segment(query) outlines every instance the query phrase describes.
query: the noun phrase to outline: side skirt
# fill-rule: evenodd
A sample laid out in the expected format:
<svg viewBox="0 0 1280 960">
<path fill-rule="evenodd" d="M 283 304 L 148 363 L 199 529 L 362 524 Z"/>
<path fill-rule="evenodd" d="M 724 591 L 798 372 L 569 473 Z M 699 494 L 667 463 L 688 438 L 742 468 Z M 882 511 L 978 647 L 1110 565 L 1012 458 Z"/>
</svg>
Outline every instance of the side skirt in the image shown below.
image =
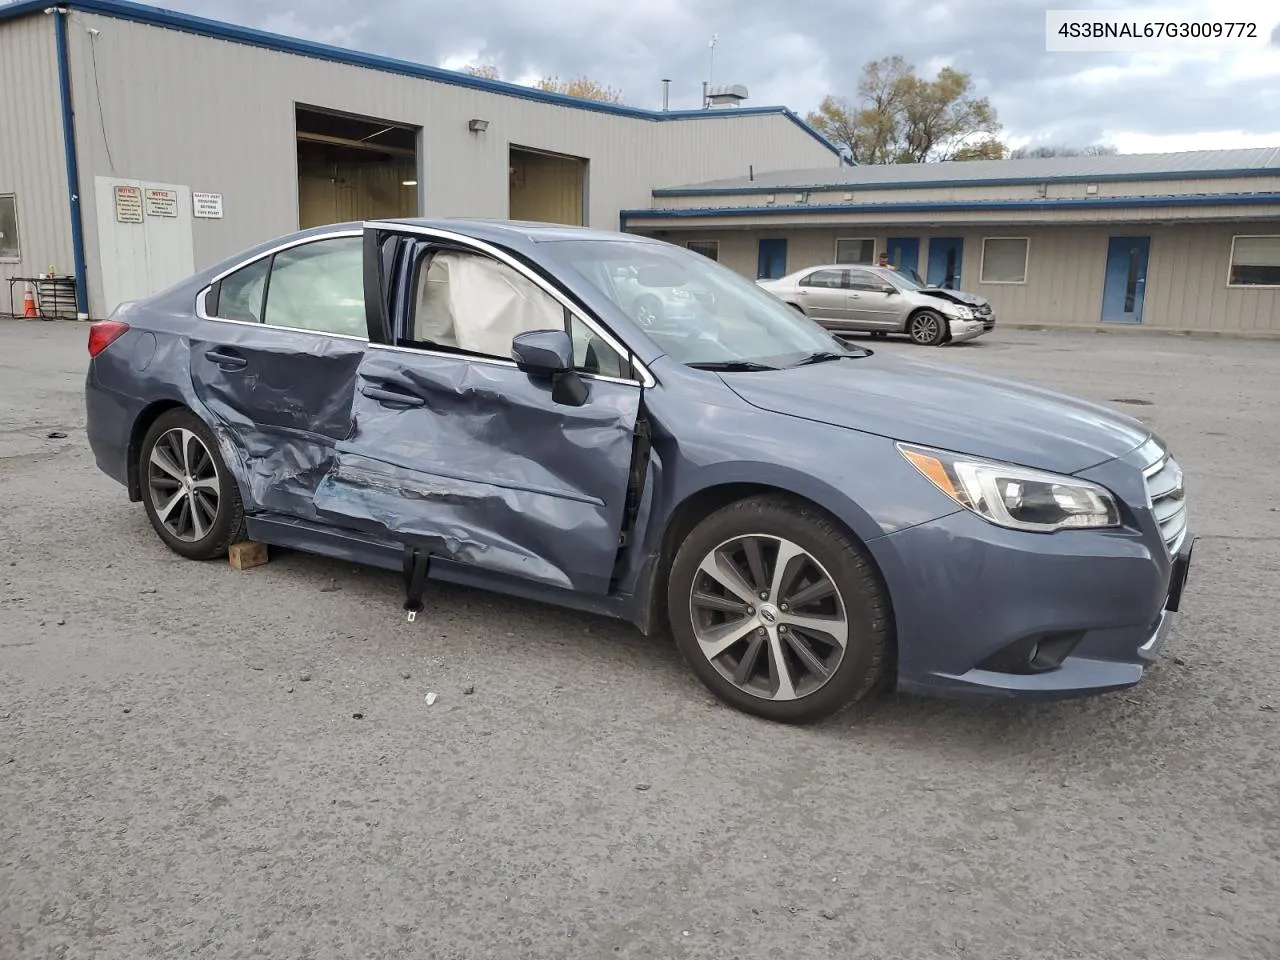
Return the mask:
<svg viewBox="0 0 1280 960">
<path fill-rule="evenodd" d="M 246 517 L 248 538 L 276 546 L 334 558 L 350 562 L 400 572 L 404 563 L 404 547 L 402 543 L 379 538 L 363 532 L 321 525 L 281 515 L 261 514 Z M 432 557 L 429 569 L 429 579 L 497 593 L 630 622 L 640 627 L 642 620 L 641 605 L 630 595 L 611 595 L 597 596 L 561 590 L 489 572 L 470 564 L 463 564 L 440 557 Z M 429 593 L 425 607 L 430 608 Z M 398 607 L 389 609 L 399 614 Z"/>
</svg>

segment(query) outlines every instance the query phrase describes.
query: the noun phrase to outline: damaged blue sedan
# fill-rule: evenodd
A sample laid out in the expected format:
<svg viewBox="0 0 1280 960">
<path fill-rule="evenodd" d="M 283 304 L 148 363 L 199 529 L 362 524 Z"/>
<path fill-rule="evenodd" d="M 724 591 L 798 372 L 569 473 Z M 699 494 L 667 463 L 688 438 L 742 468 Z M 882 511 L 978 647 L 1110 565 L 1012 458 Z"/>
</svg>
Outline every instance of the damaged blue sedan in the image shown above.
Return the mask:
<svg viewBox="0 0 1280 960">
<path fill-rule="evenodd" d="M 542 224 L 408 220 L 324 226 L 261 245 L 91 326 L 86 394 L 88 436 L 99 467 L 122 484 L 172 551 L 197 561 L 226 555 L 229 544 L 245 538 L 402 571 L 411 619 L 431 579 L 469 585 L 628 620 L 647 633 L 667 627 L 698 677 L 729 705 L 780 722 L 814 722 L 887 687 L 924 694 L 1041 698 L 1081 696 L 1133 686 L 1156 655 L 1179 607 L 1191 554 L 1182 472 L 1164 443 L 1141 423 L 1094 404 L 1030 385 L 849 346 L 740 276 L 699 254 L 653 239 Z"/>
</svg>

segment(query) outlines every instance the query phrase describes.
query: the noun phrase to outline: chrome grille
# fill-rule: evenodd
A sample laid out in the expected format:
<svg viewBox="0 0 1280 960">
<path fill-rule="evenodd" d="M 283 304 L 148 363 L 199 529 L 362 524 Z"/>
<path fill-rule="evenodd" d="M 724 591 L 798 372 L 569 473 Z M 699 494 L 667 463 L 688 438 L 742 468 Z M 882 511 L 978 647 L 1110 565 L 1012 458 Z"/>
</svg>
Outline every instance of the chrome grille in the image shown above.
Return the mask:
<svg viewBox="0 0 1280 960">
<path fill-rule="evenodd" d="M 1153 439 L 1144 446 L 1142 452 L 1146 454 L 1144 476 L 1152 512 L 1160 528 L 1162 537 L 1171 556 L 1178 551 L 1187 530 L 1187 515 L 1183 471 L 1166 449 Z"/>
</svg>

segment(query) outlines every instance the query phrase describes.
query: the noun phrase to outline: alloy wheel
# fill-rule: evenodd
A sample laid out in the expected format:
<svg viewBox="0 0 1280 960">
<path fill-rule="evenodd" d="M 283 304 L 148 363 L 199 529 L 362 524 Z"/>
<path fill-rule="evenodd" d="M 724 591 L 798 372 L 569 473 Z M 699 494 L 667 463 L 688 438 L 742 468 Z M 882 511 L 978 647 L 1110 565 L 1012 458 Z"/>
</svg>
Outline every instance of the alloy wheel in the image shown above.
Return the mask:
<svg viewBox="0 0 1280 960">
<path fill-rule="evenodd" d="M 936 342 L 940 333 L 940 327 L 938 319 L 933 314 L 925 313 L 912 319 L 910 334 L 915 343 L 927 345 Z"/>
<path fill-rule="evenodd" d="M 834 675 L 845 653 L 849 630 L 845 603 L 832 577 L 817 559 L 793 541 L 771 535 L 755 534 L 728 540 L 704 557 L 694 577 L 689 601 L 695 639 L 703 655 L 722 676 L 748 695 L 774 701 L 796 700 L 814 693 Z"/>
<path fill-rule="evenodd" d="M 200 437 L 189 429 L 175 428 L 164 432 L 153 445 L 148 460 L 147 480 L 148 490 L 157 518 L 174 537 L 187 542 L 198 542 L 206 537 L 216 521 L 220 504 L 220 486 L 216 464 L 210 452 Z"/>
</svg>

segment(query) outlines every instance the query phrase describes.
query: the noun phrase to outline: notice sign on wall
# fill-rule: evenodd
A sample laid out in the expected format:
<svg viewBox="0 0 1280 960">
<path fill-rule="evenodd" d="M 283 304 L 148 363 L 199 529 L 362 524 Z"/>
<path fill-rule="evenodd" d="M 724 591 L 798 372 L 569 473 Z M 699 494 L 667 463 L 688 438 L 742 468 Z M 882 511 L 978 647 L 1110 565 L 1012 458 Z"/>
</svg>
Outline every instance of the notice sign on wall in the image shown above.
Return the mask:
<svg viewBox="0 0 1280 960">
<path fill-rule="evenodd" d="M 219 219 L 223 218 L 223 200 L 221 194 L 192 192 L 193 213 L 196 218 Z"/>
<path fill-rule="evenodd" d="M 142 190 L 134 186 L 115 185 L 114 190 L 115 213 L 117 221 L 123 223 L 143 223 L 143 211 Z"/>
<path fill-rule="evenodd" d="M 177 218 L 178 214 L 177 200 L 177 192 L 173 190 L 154 188 L 145 188 L 144 197 L 145 214 L 149 216 Z"/>
</svg>

